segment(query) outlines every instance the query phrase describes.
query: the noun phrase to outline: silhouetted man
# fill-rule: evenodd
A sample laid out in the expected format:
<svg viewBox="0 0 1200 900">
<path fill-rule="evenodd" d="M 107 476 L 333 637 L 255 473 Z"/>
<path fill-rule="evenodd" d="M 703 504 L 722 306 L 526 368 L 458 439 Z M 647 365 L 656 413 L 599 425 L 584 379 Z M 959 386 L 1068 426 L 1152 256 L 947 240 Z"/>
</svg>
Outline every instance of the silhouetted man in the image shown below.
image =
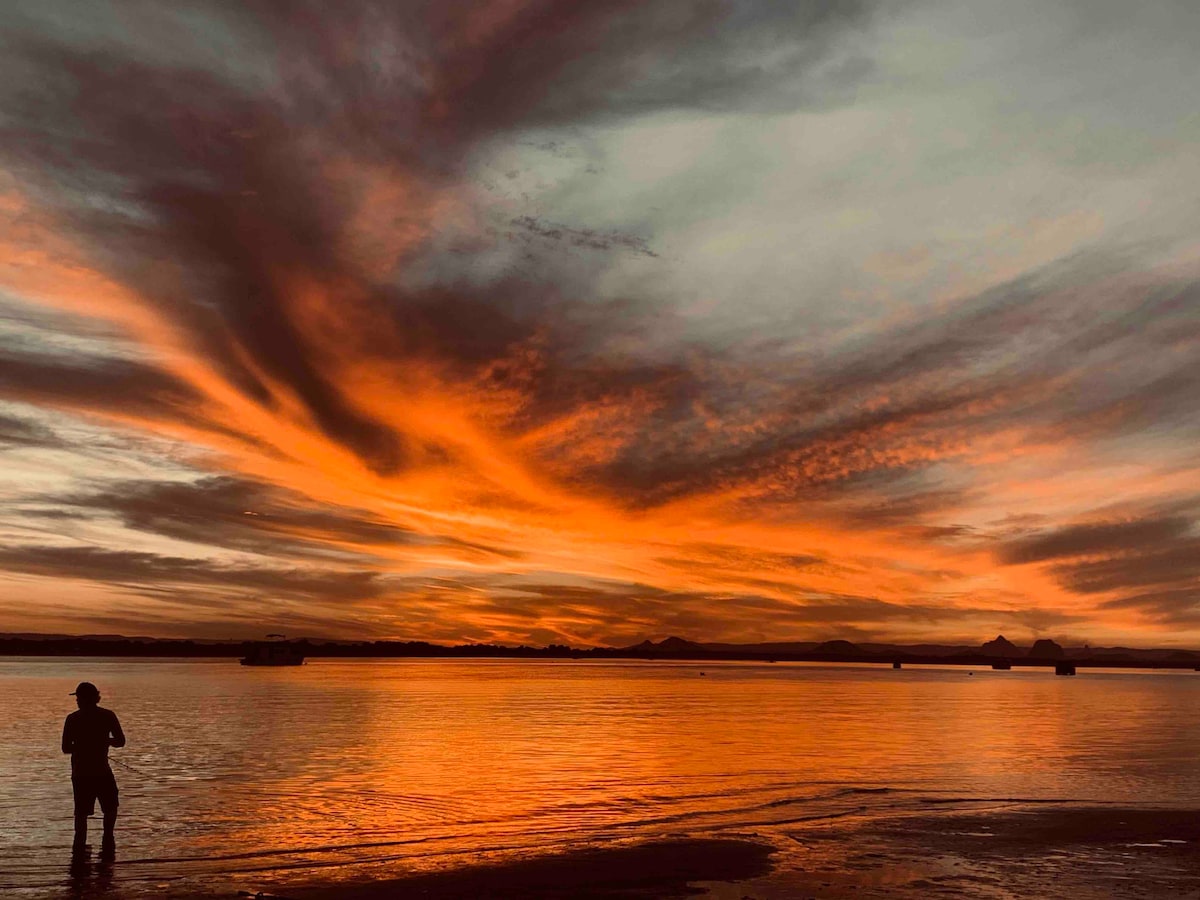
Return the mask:
<svg viewBox="0 0 1200 900">
<path fill-rule="evenodd" d="M 93 814 L 98 799 L 103 815 L 103 831 L 102 853 L 112 855 L 115 851 L 114 830 L 118 806 L 118 789 L 108 761 L 108 747 L 124 747 L 126 740 L 117 717 L 113 712 L 98 705 L 100 698 L 99 690 L 90 682 L 82 682 L 73 693 L 79 709 L 66 717 L 62 739 L 62 752 L 71 754 L 72 782 L 74 798 L 74 851 L 82 851 L 86 845 L 88 817 Z"/>
</svg>

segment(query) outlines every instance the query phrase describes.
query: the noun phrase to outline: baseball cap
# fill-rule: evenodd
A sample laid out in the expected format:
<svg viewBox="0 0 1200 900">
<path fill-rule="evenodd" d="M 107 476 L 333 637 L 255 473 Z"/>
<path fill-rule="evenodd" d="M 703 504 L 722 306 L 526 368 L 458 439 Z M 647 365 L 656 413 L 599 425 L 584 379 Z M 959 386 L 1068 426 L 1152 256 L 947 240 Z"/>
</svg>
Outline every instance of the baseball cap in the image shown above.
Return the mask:
<svg viewBox="0 0 1200 900">
<path fill-rule="evenodd" d="M 95 685 L 89 682 L 80 682 L 75 691 L 71 692 L 71 695 L 89 697 L 98 697 L 100 692 Z"/>
</svg>

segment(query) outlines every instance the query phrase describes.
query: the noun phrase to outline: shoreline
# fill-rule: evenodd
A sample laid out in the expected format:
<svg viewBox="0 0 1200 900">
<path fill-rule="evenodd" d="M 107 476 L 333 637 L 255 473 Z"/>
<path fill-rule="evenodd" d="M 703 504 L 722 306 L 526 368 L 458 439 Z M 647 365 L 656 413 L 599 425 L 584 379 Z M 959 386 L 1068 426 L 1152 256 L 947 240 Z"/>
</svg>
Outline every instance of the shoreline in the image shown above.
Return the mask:
<svg viewBox="0 0 1200 900">
<path fill-rule="evenodd" d="M 724 900 L 775 900 L 781 898 L 912 900 L 934 896 L 984 899 L 1067 896 L 1082 900 L 1200 898 L 1200 810 L 1039 804 L 995 809 L 920 813 L 701 836 L 681 836 L 613 846 L 597 846 L 539 857 L 364 881 L 278 882 L 266 892 L 287 900 L 378 900 L 399 896 L 417 896 L 434 900 L 471 897 L 606 900 L 704 896 Z"/>
<path fill-rule="evenodd" d="M 672 638 L 625 647 L 515 646 L 492 644 L 443 645 L 424 641 L 367 641 L 296 638 L 273 643 L 288 647 L 301 659 L 342 660 L 515 660 L 600 662 L 615 661 L 669 662 L 712 664 L 722 662 L 838 664 L 897 667 L 947 666 L 980 669 L 1053 669 L 1062 664 L 1086 669 L 1200 672 L 1200 651 L 1163 648 L 1054 647 L 1047 651 L 1010 645 L 998 650 L 989 646 L 993 641 L 977 647 L 954 645 L 853 643 L 838 639 L 820 642 L 779 642 L 744 645 L 706 644 Z M 0 632 L 0 659 L 83 658 L 188 660 L 242 658 L 267 645 L 259 640 L 166 638 L 114 636 L 19 635 Z"/>
<path fill-rule="evenodd" d="M 727 663 L 832 665 L 858 666 L 869 668 L 935 668 L 944 667 L 982 671 L 1053 670 L 1063 664 L 1079 669 L 1095 671 L 1144 671 L 1180 673 L 1200 672 L 1197 660 L 1167 660 L 1154 658 L 1069 656 L 1061 658 L 995 657 L 972 654 L 947 656 L 910 653 L 906 651 L 850 654 L 695 652 L 667 653 L 629 653 L 622 651 L 551 651 L 490 648 L 486 651 L 455 652 L 456 648 L 444 648 L 436 653 L 352 653 L 313 649 L 305 646 L 301 655 L 305 661 L 393 661 L 416 660 L 464 662 L 502 660 L 567 663 L 643 662 L 652 663 L 714 664 Z M 172 651 L 155 648 L 146 651 L 88 647 L 83 649 L 55 650 L 5 647 L 0 641 L 0 660 L 31 660 L 54 659 L 79 660 L 235 661 L 250 652 L 248 648 L 203 647 L 199 652 Z"/>
<path fill-rule="evenodd" d="M 255 884 L 232 872 L 175 880 L 164 872 L 155 879 L 123 878 L 121 861 L 74 871 L 69 895 L 178 900 L 253 897 L 276 900 L 383 900 L 394 897 L 559 900 L 649 900 L 699 896 L 720 900 L 926 900 L 931 897 L 997 900 L 1070 896 L 1075 900 L 1200 900 L 1200 809 L 1088 805 L 1005 804 L 987 809 L 934 810 L 809 822 L 765 828 L 659 836 L 642 840 L 597 841 L 575 848 L 495 861 L 472 860 L 442 869 L 382 867 L 368 861 L 330 868 L 279 868 L 259 872 Z"/>
<path fill-rule="evenodd" d="M 770 844 L 737 838 L 699 837 L 647 841 L 622 846 L 596 847 L 493 864 L 476 864 L 448 870 L 358 883 L 281 887 L 278 894 L 291 900 L 370 900 L 413 895 L 432 900 L 452 898 L 579 898 L 583 900 L 606 900 L 619 897 L 634 900 L 690 896 L 698 892 L 690 886 L 696 882 L 720 882 L 735 884 L 768 874 L 774 849 Z"/>
<path fill-rule="evenodd" d="M 1200 810 L 1076 804 L 1026 804 L 998 808 L 919 813 L 786 831 L 785 838 L 795 846 L 781 855 L 775 871 L 747 895 L 757 898 L 801 896 L 835 900 L 852 897 L 906 900 L 936 896 L 998 900 L 1002 898 L 1071 897 L 1075 900 L 1110 900 L 1114 898 L 1161 900 L 1200 897 Z"/>
</svg>

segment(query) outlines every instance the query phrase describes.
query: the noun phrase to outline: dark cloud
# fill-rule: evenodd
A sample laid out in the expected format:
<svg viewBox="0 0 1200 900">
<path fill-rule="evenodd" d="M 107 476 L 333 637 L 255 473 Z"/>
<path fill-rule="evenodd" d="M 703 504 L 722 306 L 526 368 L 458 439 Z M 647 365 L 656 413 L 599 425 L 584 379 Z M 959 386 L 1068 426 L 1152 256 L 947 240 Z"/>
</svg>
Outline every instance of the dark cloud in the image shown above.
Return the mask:
<svg viewBox="0 0 1200 900">
<path fill-rule="evenodd" d="M 854 0 L 803 0 L 793 3 L 674 0 L 649 4 L 618 0 L 598 4 L 583 0 L 537 0 L 515 7 L 512 16 L 496 15 L 467 2 L 432 5 L 429 32 L 436 57 L 436 77 L 423 110 L 429 121 L 455 136 L 510 128 L 517 124 L 543 125 L 688 108 L 713 111 L 753 108 L 775 110 L 826 105 L 867 73 L 867 61 L 853 58 L 822 68 L 845 31 L 862 27 L 879 4 Z M 473 40 L 467 37 L 461 23 L 476 24 L 471 12 L 496 23 Z"/>
<path fill-rule="evenodd" d="M 824 593 L 790 604 L 789 618 L 811 635 L 824 640 L 832 635 L 843 636 L 839 625 L 856 632 L 866 640 L 880 631 L 898 627 L 919 634 L 939 631 L 968 635 L 983 633 L 994 627 L 1023 627 L 1035 633 L 1044 633 L 1048 628 L 1086 621 L 1085 617 L 1055 609 L 1036 609 L 1013 606 L 982 605 L 977 598 L 963 597 L 955 604 L 942 597 L 926 597 L 900 602 L 885 601 L 875 597 L 849 594 Z M 770 638 L 772 630 L 766 629 L 763 634 Z"/>
<path fill-rule="evenodd" d="M 515 627 L 528 627 L 528 622 L 541 621 L 557 629 L 558 640 L 570 636 L 560 623 L 564 620 L 579 632 L 643 638 L 648 633 L 688 635 L 724 634 L 736 641 L 783 640 L 807 638 L 826 639 L 834 628 L 840 634 L 858 629 L 864 637 L 890 627 L 922 629 L 941 628 L 969 634 L 973 630 L 1018 625 L 1040 632 L 1047 628 L 1083 621 L 1079 616 L 1058 610 L 987 606 L 969 603 L 954 605 L 936 600 L 894 603 L 874 597 L 793 589 L 791 598 L 744 592 L 663 589 L 649 584 L 611 580 L 573 586 L 513 576 L 493 576 L 465 582 L 486 595 L 471 611 L 484 610 L 498 621 L 511 615 Z M 461 597 L 464 579 L 449 579 L 441 589 Z"/>
<path fill-rule="evenodd" d="M 192 482 L 124 482 L 97 493 L 54 498 L 54 503 L 116 515 L 126 527 L 192 542 L 269 555 L 288 555 L 336 558 L 376 545 L 427 543 L 419 534 L 379 520 L 364 511 L 323 505 L 285 489 L 253 481 L 226 476 L 205 478 Z"/>
<path fill-rule="evenodd" d="M 1048 562 L 1048 571 L 1066 588 L 1078 594 L 1118 594 L 1100 605 L 1107 610 L 1134 610 L 1158 624 L 1193 625 L 1200 621 L 1200 529 L 1189 515 L 1175 513 L 1116 521 L 1080 524 L 1036 533 L 1000 544 L 996 556 L 1006 564 Z M 1190 504 L 1180 500 L 1178 509 L 1195 508 L 1194 498 Z"/>
<path fill-rule="evenodd" d="M 82 579 L 124 586 L 138 592 L 159 590 L 168 585 L 173 596 L 190 586 L 221 588 L 241 594 L 261 593 L 298 599 L 335 600 L 351 601 L 382 596 L 386 591 L 386 578 L 374 571 L 264 567 L 224 564 L 201 559 L 166 556 L 147 552 L 110 550 L 89 546 L 18 545 L 0 548 L 0 566 L 12 572 L 66 579 Z"/>
<path fill-rule="evenodd" d="M 663 112 L 773 113 L 841 103 L 871 70 L 850 48 L 885 6 L 874 1 L 538 0 L 508 5 L 426 0 L 413 3 L 197 4 L 184 13 L 151 4 L 115 28 L 68 27 L 38 25 L 34 7 L 5 32 L 0 50 L 0 163 L 30 215 L 56 234 L 48 263 L 96 271 L 147 307 L 181 346 L 147 347 L 130 358 L 8 343 L 0 355 L 0 395 L 42 405 L 238 434 L 240 422 L 205 420 L 209 385 L 187 383 L 162 361 L 188 355 L 288 427 L 314 428 L 382 476 L 424 463 L 458 463 L 467 451 L 405 419 L 406 404 L 465 399 L 461 413 L 555 487 L 639 514 L 679 499 L 719 493 L 733 513 L 777 524 L 798 520 L 896 532 L 945 546 L 982 537 L 950 516 L 978 496 L 945 476 L 946 464 L 1036 444 L 1123 440 L 1131 447 L 1198 438 L 1194 373 L 1200 363 L 1200 290 L 1194 281 L 1105 249 L 1072 255 L 972 296 L 898 306 L 886 321 L 862 321 L 823 342 L 804 339 L 813 308 L 846 302 L 798 282 L 778 318 L 704 335 L 680 308 L 709 298 L 597 297 L 606 265 L 669 266 L 656 241 L 521 205 L 480 212 L 463 179 L 502 140 L 538 139 L 537 128 L 612 124 Z M 136 482 L 41 500 L 145 532 L 239 551 L 342 564 L 375 548 L 435 545 L 462 555 L 512 557 L 512 551 L 396 527 L 363 510 L 342 508 L 241 478 L 207 478 L 188 483 Z M 936 621 L 936 603 L 897 607 L 869 597 L 774 599 L 795 571 L 838 564 L 806 552 L 775 554 L 708 545 L 664 550 L 660 562 L 740 579 L 738 594 L 672 592 L 645 586 L 574 589 L 504 583 L 478 614 L 524 621 L 537 634 L 550 599 L 583 624 L 752 629 L 746 619 L 771 616 L 802 622 Z M 1005 536 L 996 553 L 1002 563 L 1043 563 L 1070 591 L 1123 592 L 1160 617 L 1195 575 L 1192 519 L 1142 514 L 1140 518 Z M 372 573 L 245 567 L 90 548 L 25 547 L 5 550 L 11 568 L 155 589 L 278 590 L 293 596 L 380 598 L 382 579 Z M 441 279 L 409 277 L 437 254 L 435 231 L 446 206 L 468 221 L 472 240 L 538 250 L 530 269 L 465 265 Z M 59 438 L 36 423 L 0 417 L 0 446 L 50 447 Z M 117 332 L 77 331 L 75 345 L 117 344 Z M 450 488 L 457 513 L 491 485 Z M 103 317 L 108 297 L 79 296 L 75 306 Z M 438 605 L 414 594 L 410 622 Z"/>
<path fill-rule="evenodd" d="M 55 198 L 69 227 L 89 241 L 95 262 L 148 298 L 180 327 L 231 383 L 257 402 L 272 407 L 276 398 L 257 372 L 278 380 L 302 399 L 321 429 L 385 471 L 401 461 L 401 441 L 388 427 L 361 414 L 325 371 L 297 328 L 287 275 L 334 275 L 342 269 L 336 255 L 345 212 L 337 189 L 313 177 L 318 159 L 302 157 L 281 108 L 202 71 L 166 69 L 110 53 L 44 46 L 27 51 L 25 83 L 41 85 L 11 111 L 3 143 Z M 145 266 L 147 259 L 175 260 L 176 266 Z"/>
<path fill-rule="evenodd" d="M 0 449 L 19 447 L 55 448 L 63 446 L 64 441 L 50 428 L 33 420 L 0 414 Z"/>
<path fill-rule="evenodd" d="M 1193 284 L 1139 289 L 1099 300 L 1062 291 L 1102 277 L 1091 261 L 1072 261 L 960 301 L 938 315 L 889 328 L 829 355 L 797 361 L 785 346 L 732 349 L 688 345 L 649 363 L 614 350 L 654 324 L 647 306 L 631 302 L 618 309 L 572 304 L 553 285 L 521 280 L 411 290 L 365 268 L 354 215 L 375 185 L 330 164 L 339 157 L 385 172 L 407 199 L 383 226 L 418 235 L 401 257 L 419 256 L 433 195 L 456 180 L 467 150 L 490 134 L 549 122 L 680 108 L 727 109 L 748 102 L 775 109 L 804 104 L 804 91 L 824 89 L 822 67 L 847 31 L 863 27 L 875 7 L 868 3 L 583 3 L 574 0 L 537 0 L 506 12 L 462 4 L 352 5 L 329 18 L 315 8 L 281 15 L 265 5 L 237 15 L 213 6 L 209 14 L 280 67 L 280 82 L 192 64 L 195 47 L 182 47 L 178 65 L 126 44 L 77 45 L 30 37 L 12 39 L 9 69 L 25 89 L 5 98 L 4 153 L 114 278 L 133 287 L 173 321 L 228 381 L 264 408 L 278 409 L 280 386 L 301 401 L 319 428 L 383 474 L 401 469 L 424 439 L 365 410 L 341 375 L 346 362 L 370 360 L 379 371 L 402 375 L 405 363 L 422 360 L 522 395 L 508 428 L 519 431 L 583 408 L 643 406 L 653 428 L 612 422 L 614 447 L 594 461 L 551 450 L 547 463 L 569 480 L 603 487 L 621 502 L 643 508 L 693 493 L 755 485 L 759 501 L 808 499 L 823 484 L 878 470 L 904 474 L 955 451 L 961 432 L 986 433 L 1013 425 L 1118 429 L 1191 409 L 1187 372 L 1196 355 L 1176 327 L 1191 320 L 1198 295 Z M 523 217 L 517 230 L 551 242 L 647 251 L 638 238 Z M 1152 379 L 1096 388 L 1095 373 L 1173 339 L 1178 362 Z M 336 329 L 313 333 L 310 292 Z"/>
<path fill-rule="evenodd" d="M 1067 587 L 1078 593 L 1093 594 L 1136 588 L 1172 585 L 1188 585 L 1194 590 L 1200 589 L 1200 537 L 1175 537 L 1149 546 L 1130 545 L 1118 553 L 1106 558 L 1082 560 L 1074 563 L 1057 565 L 1050 568 Z"/>
<path fill-rule="evenodd" d="M 919 526 L 926 521 L 965 505 L 973 498 L 971 492 L 946 488 L 931 489 L 917 484 L 907 484 L 898 476 L 885 474 L 873 491 L 874 472 L 848 480 L 850 484 L 837 486 L 828 493 L 832 496 L 820 499 L 837 500 L 837 513 L 840 519 L 862 527 L 894 527 Z M 960 526 L 936 526 L 943 528 L 949 527 L 961 534 L 967 530 Z"/>
<path fill-rule="evenodd" d="M 357 557 L 374 558 L 378 551 L 392 547 L 439 547 L 465 558 L 518 556 L 514 551 L 488 547 L 449 536 L 423 533 L 386 522 L 366 511 L 322 503 L 285 488 L 243 478 L 216 476 L 192 481 L 125 481 L 96 492 L 38 498 L 40 502 L 60 508 L 114 515 L 127 527 L 180 540 L 265 555 L 343 561 Z"/>
<path fill-rule="evenodd" d="M 63 310 L 19 302 L 0 292 L 0 326 L 5 328 L 5 342 L 9 351 L 35 352 L 46 349 L 44 339 L 61 342 L 64 336 L 94 345 L 120 345 L 127 342 L 128 336 L 120 328 L 102 319 L 71 314 Z M 13 218 L 19 223 L 21 217 L 19 213 Z M 41 344 L 35 340 L 39 337 L 44 338 Z"/>
<path fill-rule="evenodd" d="M 1068 558 L 1118 554 L 1134 548 L 1142 551 L 1147 546 L 1163 546 L 1171 543 L 1187 533 L 1191 523 L 1183 517 L 1168 517 L 1164 518 L 1076 525 L 1056 529 L 1011 542 L 1001 547 L 996 554 L 1005 564 L 1018 564 Z"/>
<path fill-rule="evenodd" d="M 191 419 L 200 397 L 190 385 L 149 364 L 132 360 L 74 355 L 22 354 L 0 351 L 0 396 L 23 401 L 100 412 L 185 420 Z"/>
<path fill-rule="evenodd" d="M 610 485 L 614 495 L 635 506 L 649 506 L 700 491 L 747 489 L 757 503 L 817 500 L 832 482 L 845 494 L 862 484 L 890 493 L 889 482 L 903 492 L 915 471 L 971 452 L 971 443 L 1016 430 L 1050 440 L 1135 436 L 1150 424 L 1182 435 L 1195 430 L 1194 369 L 1200 362 L 1200 344 L 1173 337 L 1192 327 L 1200 296 L 1192 282 L 1163 283 L 1152 274 L 1115 288 L 1105 284 L 1102 264 L 1090 258 L 1064 261 L 946 306 L 938 315 L 870 334 L 836 353 L 796 358 L 789 347 L 759 346 L 757 358 L 738 348 L 721 357 L 698 348 L 678 373 L 643 380 L 638 389 L 654 395 L 652 426 L 630 434 L 612 457 L 577 472 L 578 482 Z"/>
<path fill-rule="evenodd" d="M 8 41 L 7 80 L 23 87 L 6 93 L 3 146 L 9 167 L 27 176 L 66 227 L 90 245 L 93 261 L 167 314 L 231 383 L 264 407 L 279 402 L 263 375 L 299 396 L 322 431 L 384 474 L 403 466 L 411 450 L 405 435 L 361 409 L 337 378 L 337 363 L 369 349 L 382 360 L 402 360 L 426 334 L 443 335 L 436 348 L 451 360 L 461 352 L 494 357 L 516 338 L 537 328 L 508 322 L 502 306 L 459 294 L 413 297 L 364 278 L 352 234 L 353 213 L 367 185 L 329 170 L 338 155 L 386 168 L 391 178 L 411 184 L 413 198 L 445 181 L 470 146 L 490 131 L 561 118 L 700 105 L 729 106 L 821 61 L 837 33 L 864 20 L 865 3 L 583 3 L 578 0 L 535 0 L 510 12 L 464 3 L 403 5 L 352 3 L 328 17 L 320 7 L 279 10 L 266 4 L 235 12 L 217 4 L 207 12 L 260 59 L 280 65 L 271 87 L 241 74 L 193 66 L 201 37 L 180 47 L 177 65 L 166 64 L 160 47 L 98 42 L 88 47 L 14 29 Z M 386 321 L 387 326 L 328 338 L 356 345 L 322 348 L 297 322 L 298 291 L 334 291 L 341 316 Z M 591 246 L 646 248 L 626 237 L 563 227 L 558 235 Z M 415 207 L 394 212 L 392 227 L 423 222 L 419 198 Z M 789 48 L 764 64 L 763 45 Z M 671 67 L 650 65 L 665 53 L 676 59 Z M 551 233 L 528 219 L 526 230 Z"/>
<path fill-rule="evenodd" d="M 1200 624 L 1200 584 L 1193 583 L 1182 587 L 1148 591 L 1129 595 L 1105 602 L 1102 607 L 1108 610 L 1132 610 L 1157 624 L 1170 627 L 1192 628 Z"/>
</svg>

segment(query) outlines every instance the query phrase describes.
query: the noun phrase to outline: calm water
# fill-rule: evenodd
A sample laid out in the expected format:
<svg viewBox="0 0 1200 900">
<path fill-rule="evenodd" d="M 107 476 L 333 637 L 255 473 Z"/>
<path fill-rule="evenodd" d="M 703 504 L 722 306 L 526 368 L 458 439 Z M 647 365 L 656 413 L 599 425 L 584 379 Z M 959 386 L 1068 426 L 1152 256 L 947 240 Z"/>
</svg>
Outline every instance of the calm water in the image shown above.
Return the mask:
<svg viewBox="0 0 1200 900">
<path fill-rule="evenodd" d="M 0 887 L 35 896 L 65 896 L 71 825 L 69 761 L 58 752 L 62 718 L 75 707 L 67 694 L 79 680 L 94 680 L 122 721 L 130 744 L 112 753 L 122 799 L 112 896 L 157 896 L 181 886 L 260 887 L 285 879 L 365 877 L 494 856 L 535 853 L 591 840 L 789 826 L 823 817 L 948 807 L 991 799 L 1058 799 L 1200 806 L 1200 674 L 1097 672 L 1064 679 L 1045 672 L 798 665 L 543 661 L 315 661 L 296 669 L 245 669 L 232 660 L 173 661 L 0 658 Z"/>
</svg>

